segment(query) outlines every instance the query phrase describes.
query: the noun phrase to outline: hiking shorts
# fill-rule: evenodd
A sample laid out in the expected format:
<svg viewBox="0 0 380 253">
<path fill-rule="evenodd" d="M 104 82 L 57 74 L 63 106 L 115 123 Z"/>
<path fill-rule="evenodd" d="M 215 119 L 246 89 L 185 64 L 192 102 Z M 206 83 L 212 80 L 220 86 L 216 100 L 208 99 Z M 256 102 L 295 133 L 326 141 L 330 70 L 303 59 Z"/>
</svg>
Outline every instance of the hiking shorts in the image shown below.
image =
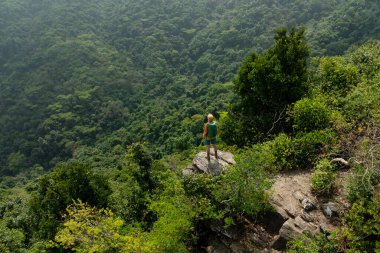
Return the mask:
<svg viewBox="0 0 380 253">
<path fill-rule="evenodd" d="M 206 139 L 205 141 L 205 145 L 210 145 L 210 143 L 215 145 L 216 143 L 216 138 L 209 140 Z"/>
</svg>

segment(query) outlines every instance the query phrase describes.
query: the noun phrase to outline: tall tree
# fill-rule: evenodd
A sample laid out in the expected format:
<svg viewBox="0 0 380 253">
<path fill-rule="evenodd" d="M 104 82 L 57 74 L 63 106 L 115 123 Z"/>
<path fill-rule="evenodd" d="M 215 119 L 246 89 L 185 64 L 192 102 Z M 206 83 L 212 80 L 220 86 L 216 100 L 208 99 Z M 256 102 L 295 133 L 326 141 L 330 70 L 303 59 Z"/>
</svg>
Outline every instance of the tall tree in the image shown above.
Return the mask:
<svg viewBox="0 0 380 253">
<path fill-rule="evenodd" d="M 294 27 L 289 31 L 284 28 L 278 29 L 274 38 L 276 43 L 264 53 L 259 55 L 254 52 L 247 57 L 242 64 L 234 81 L 235 91 L 239 96 L 239 100 L 232 108 L 230 115 L 235 120 L 226 120 L 225 128 L 234 131 L 232 135 L 227 131 L 224 135 L 227 142 L 233 143 L 239 139 L 240 145 L 255 142 L 263 138 L 268 134 L 284 130 L 285 126 L 284 117 L 287 107 L 292 103 L 300 99 L 307 90 L 306 82 L 307 78 L 307 59 L 309 55 L 309 49 L 304 36 L 304 30 L 302 27 L 297 31 Z M 244 135 L 246 138 L 233 138 L 237 135 Z M 239 127 L 227 127 L 228 124 L 234 124 Z M 235 122 L 239 120 L 241 124 Z"/>
</svg>

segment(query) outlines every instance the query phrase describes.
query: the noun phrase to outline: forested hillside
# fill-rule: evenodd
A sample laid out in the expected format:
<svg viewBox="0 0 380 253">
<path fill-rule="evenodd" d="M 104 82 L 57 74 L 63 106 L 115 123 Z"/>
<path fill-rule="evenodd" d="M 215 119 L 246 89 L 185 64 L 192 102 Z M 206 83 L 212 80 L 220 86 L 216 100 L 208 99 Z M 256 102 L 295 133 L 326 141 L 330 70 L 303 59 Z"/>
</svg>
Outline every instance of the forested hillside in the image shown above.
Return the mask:
<svg viewBox="0 0 380 253">
<path fill-rule="evenodd" d="M 200 143 L 199 134 L 204 113 L 210 111 L 216 113 L 225 110 L 231 98 L 229 82 L 234 75 L 242 59 L 252 50 L 260 53 L 270 45 L 275 29 L 280 26 L 306 26 L 306 36 L 314 55 L 339 54 L 351 46 L 379 36 L 378 5 L 375 0 L 359 1 L 327 1 L 323 0 L 295 1 L 85 1 L 1 1 L 0 71 L 1 85 L 0 110 L 1 144 L 0 159 L 1 174 L 14 175 L 37 163 L 48 169 L 59 161 L 67 159 L 80 147 L 91 146 L 100 141 L 112 141 L 118 144 L 130 144 L 135 141 L 146 141 L 153 145 L 155 157 L 172 152 L 184 150 Z"/>
<path fill-rule="evenodd" d="M 288 244 L 289 252 L 377 252 L 380 248 L 379 214 L 380 152 L 379 145 L 380 95 L 380 6 L 377 0 L 249 0 L 234 1 L 228 0 L 92 0 L 63 1 L 49 0 L 0 0 L 0 252 L 204 252 L 204 242 L 211 223 L 217 220 L 225 229 L 246 219 L 257 221 L 269 211 L 268 192 L 278 172 L 312 170 L 311 187 L 315 195 L 326 200 L 333 199 L 338 187 L 335 180 L 339 167 L 329 161 L 342 158 L 352 175 L 347 181 L 348 207 L 337 219 L 340 229 L 314 237 L 303 237 Z M 207 113 L 214 113 L 221 131 L 219 147 L 235 154 L 237 163 L 219 177 L 202 174 L 184 178 L 182 171 L 201 148 L 202 131 Z"/>
</svg>

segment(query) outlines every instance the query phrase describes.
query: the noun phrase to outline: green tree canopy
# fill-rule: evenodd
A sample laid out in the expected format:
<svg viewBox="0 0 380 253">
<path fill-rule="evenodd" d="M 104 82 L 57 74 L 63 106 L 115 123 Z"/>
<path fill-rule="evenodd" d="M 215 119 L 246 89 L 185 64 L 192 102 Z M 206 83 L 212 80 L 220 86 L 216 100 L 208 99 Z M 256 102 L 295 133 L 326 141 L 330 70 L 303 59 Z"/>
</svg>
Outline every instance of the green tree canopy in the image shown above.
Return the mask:
<svg viewBox="0 0 380 253">
<path fill-rule="evenodd" d="M 31 225 L 37 233 L 39 237 L 43 238 L 52 239 L 56 232 L 58 226 L 61 220 L 61 217 L 67 206 L 71 204 L 75 200 L 79 199 L 97 207 L 106 207 L 108 198 L 111 192 L 108 182 L 102 175 L 95 174 L 87 167 L 81 164 L 75 163 L 57 166 L 51 173 L 43 177 L 39 180 L 36 193 L 31 200 L 30 205 L 32 215 L 31 218 Z"/>
<path fill-rule="evenodd" d="M 252 53 L 243 62 L 234 81 L 236 93 L 239 95 L 239 100 L 233 107 L 231 113 L 235 120 L 231 121 L 232 125 L 237 121 L 242 121 L 244 124 L 235 124 L 243 128 L 237 130 L 235 134 L 246 135 L 245 143 L 235 143 L 241 145 L 251 143 L 260 140 L 265 134 L 277 132 L 284 129 L 285 125 L 283 119 L 288 106 L 302 97 L 307 90 L 306 79 L 307 81 L 307 58 L 309 55 L 309 49 L 306 43 L 304 35 L 304 29 L 300 28 L 298 31 L 294 28 L 288 31 L 284 27 L 276 31 L 275 44 L 263 54 L 259 55 Z M 224 135 L 228 143 L 233 143 L 228 130 Z"/>
</svg>

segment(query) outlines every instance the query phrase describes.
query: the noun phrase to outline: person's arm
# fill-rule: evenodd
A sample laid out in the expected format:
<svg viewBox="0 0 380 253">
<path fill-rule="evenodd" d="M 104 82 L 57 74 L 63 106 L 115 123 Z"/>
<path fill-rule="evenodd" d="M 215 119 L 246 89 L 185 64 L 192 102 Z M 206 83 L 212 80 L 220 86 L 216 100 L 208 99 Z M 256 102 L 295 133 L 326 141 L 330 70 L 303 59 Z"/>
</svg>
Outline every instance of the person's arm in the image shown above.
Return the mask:
<svg viewBox="0 0 380 253">
<path fill-rule="evenodd" d="M 208 129 L 207 125 L 208 126 L 206 123 L 204 126 L 203 139 L 204 140 L 205 140 L 207 135 Z"/>
</svg>

